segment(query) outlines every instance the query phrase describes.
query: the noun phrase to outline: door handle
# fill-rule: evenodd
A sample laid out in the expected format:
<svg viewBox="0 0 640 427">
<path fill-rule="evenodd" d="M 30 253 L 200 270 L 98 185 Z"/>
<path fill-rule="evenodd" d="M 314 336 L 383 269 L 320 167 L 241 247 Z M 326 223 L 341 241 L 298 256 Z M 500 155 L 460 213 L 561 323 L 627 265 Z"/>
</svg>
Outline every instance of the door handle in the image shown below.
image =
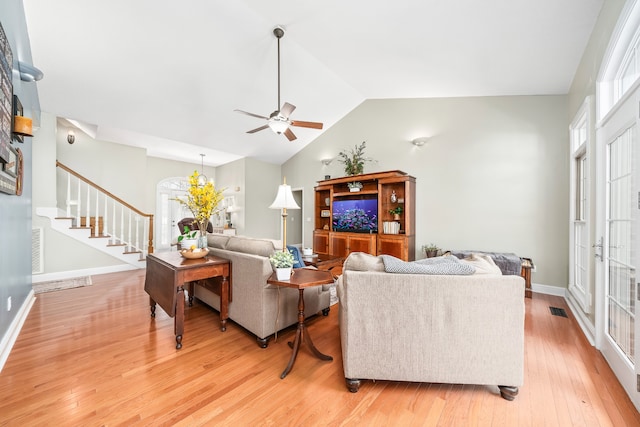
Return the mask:
<svg viewBox="0 0 640 427">
<path fill-rule="evenodd" d="M 592 245 L 592 248 L 595 248 L 595 252 L 594 256 L 602 262 L 603 260 L 603 252 L 602 254 L 603 246 L 603 238 L 601 237 L 598 241 L 598 242 Z"/>
</svg>

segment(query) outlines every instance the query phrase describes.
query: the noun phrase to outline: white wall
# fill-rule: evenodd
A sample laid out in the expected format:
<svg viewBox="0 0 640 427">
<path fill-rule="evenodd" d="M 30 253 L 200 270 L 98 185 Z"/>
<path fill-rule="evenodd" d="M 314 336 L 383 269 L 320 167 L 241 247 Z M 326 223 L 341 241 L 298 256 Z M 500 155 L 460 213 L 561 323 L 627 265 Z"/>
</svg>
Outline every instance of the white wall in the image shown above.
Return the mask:
<svg viewBox="0 0 640 427">
<path fill-rule="evenodd" d="M 420 257 L 420 246 L 433 241 L 444 249 L 465 249 L 510 252 L 532 258 L 538 267 L 531 280 L 538 284 L 565 287 L 568 279 L 568 123 L 566 96 L 524 96 L 516 97 L 370 100 L 366 101 L 283 165 L 283 173 L 294 187 L 305 186 L 305 212 L 313 212 L 313 186 L 327 174 L 333 177 L 345 176 L 342 165 L 335 160 L 330 166 L 322 166 L 321 159 L 336 157 L 339 152 L 367 140 L 366 155 L 375 159 L 377 163 L 365 165 L 365 172 L 402 170 L 417 178 L 416 212 L 417 224 L 416 255 Z M 422 147 L 416 147 L 408 141 L 424 135 L 432 139 Z M 311 242 L 312 224 L 305 222 L 305 241 Z"/>
</svg>

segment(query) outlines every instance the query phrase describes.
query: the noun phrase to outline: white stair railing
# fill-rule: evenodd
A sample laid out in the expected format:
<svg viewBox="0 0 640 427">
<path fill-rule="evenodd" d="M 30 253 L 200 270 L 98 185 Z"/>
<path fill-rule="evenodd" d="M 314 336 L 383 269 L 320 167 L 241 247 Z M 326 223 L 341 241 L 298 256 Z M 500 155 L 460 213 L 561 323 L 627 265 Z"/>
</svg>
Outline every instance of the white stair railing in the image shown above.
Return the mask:
<svg viewBox="0 0 640 427">
<path fill-rule="evenodd" d="M 144 259 L 146 255 L 153 252 L 153 214 L 147 214 L 130 205 L 61 163 L 57 161 L 56 165 L 60 174 L 64 174 L 62 179 L 66 179 L 66 190 L 64 210 L 69 218 L 73 218 L 74 227 L 80 227 L 84 219 L 84 226 L 93 229 L 91 238 L 105 238 L 105 245 L 112 246 L 123 246 L 124 253 L 140 253 L 140 260 Z M 71 208 L 72 204 L 76 204 L 76 217 L 71 217 Z M 72 194 L 76 194 L 76 200 L 72 200 Z M 84 217 L 80 214 L 84 210 Z M 110 211 L 112 216 L 107 216 Z M 81 197 L 84 191 L 85 197 Z M 102 200 L 103 206 L 99 205 Z"/>
</svg>

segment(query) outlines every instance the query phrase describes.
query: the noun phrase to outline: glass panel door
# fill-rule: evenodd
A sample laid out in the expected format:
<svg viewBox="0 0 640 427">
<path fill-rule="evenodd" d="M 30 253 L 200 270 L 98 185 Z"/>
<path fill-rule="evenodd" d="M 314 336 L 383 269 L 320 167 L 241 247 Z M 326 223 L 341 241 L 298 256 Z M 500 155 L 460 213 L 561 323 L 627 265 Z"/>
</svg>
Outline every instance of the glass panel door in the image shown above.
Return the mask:
<svg viewBox="0 0 640 427">
<path fill-rule="evenodd" d="M 608 145 L 608 215 L 607 222 L 608 226 L 606 259 L 607 275 L 606 311 L 607 315 L 607 334 L 631 365 L 635 364 L 634 342 L 635 338 L 635 298 L 637 239 L 636 223 L 634 219 L 634 202 L 635 197 L 634 166 L 633 128 L 629 128 Z"/>
</svg>

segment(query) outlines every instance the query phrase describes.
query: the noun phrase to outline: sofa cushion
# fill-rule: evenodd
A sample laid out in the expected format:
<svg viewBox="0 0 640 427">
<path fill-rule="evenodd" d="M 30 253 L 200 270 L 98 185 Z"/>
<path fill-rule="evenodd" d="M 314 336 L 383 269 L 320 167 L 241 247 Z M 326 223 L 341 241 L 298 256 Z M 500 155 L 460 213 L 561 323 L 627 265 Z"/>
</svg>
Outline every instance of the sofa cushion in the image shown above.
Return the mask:
<svg viewBox="0 0 640 427">
<path fill-rule="evenodd" d="M 343 265 L 343 270 L 365 271 L 369 271 L 384 272 L 384 264 L 381 258 L 367 253 L 361 252 L 352 252 L 346 259 Z"/>
<path fill-rule="evenodd" d="M 275 252 L 274 243 L 270 240 L 255 239 L 239 237 L 229 238 L 225 249 L 232 251 L 268 257 Z"/>
<path fill-rule="evenodd" d="M 225 249 L 226 246 L 231 236 L 216 234 L 208 234 L 207 237 L 207 245 L 210 247 L 220 249 Z"/>
<path fill-rule="evenodd" d="M 462 262 L 467 263 L 475 267 L 475 274 L 502 275 L 502 271 L 500 269 L 489 255 L 480 253 L 473 253 L 461 259 Z"/>
</svg>

